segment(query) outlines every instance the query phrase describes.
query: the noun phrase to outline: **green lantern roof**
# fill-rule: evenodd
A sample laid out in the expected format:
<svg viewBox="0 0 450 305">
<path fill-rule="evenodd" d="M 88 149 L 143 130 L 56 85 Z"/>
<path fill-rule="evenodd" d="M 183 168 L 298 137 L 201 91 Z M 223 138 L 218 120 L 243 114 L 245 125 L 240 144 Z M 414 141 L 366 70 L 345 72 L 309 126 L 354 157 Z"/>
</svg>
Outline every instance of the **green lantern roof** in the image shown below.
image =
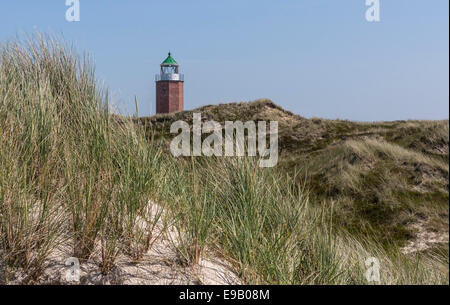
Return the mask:
<svg viewBox="0 0 450 305">
<path fill-rule="evenodd" d="M 161 65 L 169 65 L 178 66 L 178 63 L 171 57 L 171 53 L 169 51 L 168 56 L 164 61 L 163 61 Z"/>
</svg>

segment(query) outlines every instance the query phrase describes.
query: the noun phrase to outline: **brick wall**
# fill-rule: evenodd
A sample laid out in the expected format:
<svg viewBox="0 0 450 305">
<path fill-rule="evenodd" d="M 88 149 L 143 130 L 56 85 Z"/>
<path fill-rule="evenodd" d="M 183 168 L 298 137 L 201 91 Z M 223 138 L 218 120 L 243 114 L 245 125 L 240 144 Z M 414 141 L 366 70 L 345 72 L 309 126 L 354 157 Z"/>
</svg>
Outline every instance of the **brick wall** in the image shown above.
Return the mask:
<svg viewBox="0 0 450 305">
<path fill-rule="evenodd" d="M 181 81 L 157 81 L 156 84 L 156 113 L 169 113 L 184 110 L 184 83 Z"/>
</svg>

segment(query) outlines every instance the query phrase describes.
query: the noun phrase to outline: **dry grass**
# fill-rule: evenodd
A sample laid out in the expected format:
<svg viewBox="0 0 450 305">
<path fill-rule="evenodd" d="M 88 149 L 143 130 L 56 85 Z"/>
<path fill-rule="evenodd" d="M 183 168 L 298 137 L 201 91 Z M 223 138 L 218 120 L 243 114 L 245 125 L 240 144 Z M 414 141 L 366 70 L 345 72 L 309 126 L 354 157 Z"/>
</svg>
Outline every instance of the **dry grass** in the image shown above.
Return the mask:
<svg viewBox="0 0 450 305">
<path fill-rule="evenodd" d="M 109 115 L 107 93 L 97 85 L 89 58 L 80 58 L 68 47 L 51 38 L 38 35 L 33 38 L 10 42 L 0 47 L 0 137 L 1 141 L 0 164 L 0 245 L 3 256 L 7 262 L 6 279 L 21 267 L 31 274 L 27 281 L 35 281 L 45 267 L 45 258 L 63 240 L 73 240 L 73 256 L 83 260 L 88 259 L 97 240 L 101 239 L 103 248 L 102 271 L 108 272 L 119 252 L 128 251 L 137 257 L 145 250 L 148 228 L 136 229 L 136 219 L 143 216 L 150 195 L 149 191 L 154 181 L 152 175 L 154 167 L 158 167 L 158 154 L 148 146 L 141 131 L 137 130 L 130 120 L 118 121 Z"/>
<path fill-rule="evenodd" d="M 175 228 L 172 242 L 180 265 L 195 266 L 209 251 L 232 264 L 244 284 L 366 284 L 364 260 L 376 256 L 382 263 L 382 283 L 395 284 L 448 283 L 448 254 L 434 251 L 407 256 L 397 247 L 385 247 L 379 238 L 392 223 L 383 223 L 385 215 L 419 211 L 429 218 L 431 210 L 438 215 L 448 213 L 448 204 L 435 203 L 433 210 L 420 201 L 434 188 L 448 197 L 448 168 L 445 163 L 445 145 L 448 155 L 448 139 L 439 129 L 447 123 L 424 123 L 414 122 L 369 124 L 315 119 L 308 120 L 285 111 L 268 100 L 246 103 L 203 107 L 204 119 L 229 120 L 280 120 L 283 153 L 280 168 L 262 169 L 255 165 L 257 160 L 245 158 L 215 158 L 176 159 L 165 153 L 166 143 L 154 140 L 168 136 L 164 130 L 174 119 L 189 119 L 191 112 L 142 119 L 113 116 L 109 112 L 107 91 L 98 86 L 91 61 L 51 37 L 39 35 L 20 41 L 13 41 L 0 46 L 0 250 L 3 282 L 15 279 L 17 273 L 26 273 L 23 283 L 37 283 L 47 267 L 49 254 L 62 243 L 71 243 L 72 255 L 82 260 L 90 259 L 96 246 L 100 245 L 101 261 L 98 272 L 109 275 L 121 256 L 138 265 L 154 242 L 155 225 L 162 220 L 164 229 Z M 421 186 L 421 194 L 408 193 L 401 198 L 412 197 L 398 207 L 399 197 L 394 191 L 411 185 L 402 170 L 412 173 L 418 165 L 420 174 L 429 173 Z M 431 135 L 424 140 L 415 136 L 421 123 Z M 165 210 L 164 215 L 156 211 L 150 202 L 155 202 Z M 441 190 L 447 178 L 447 194 Z M 374 198 L 383 204 L 374 206 Z"/>
<path fill-rule="evenodd" d="M 346 142 L 346 145 L 358 154 L 363 156 L 371 160 L 376 160 L 380 158 L 392 160 L 396 162 L 403 162 L 423 164 L 429 165 L 429 166 L 440 169 L 448 174 L 449 168 L 448 164 L 440 160 L 432 158 L 420 152 L 412 150 L 409 150 L 399 145 L 378 139 L 368 139 L 364 141 L 353 140 Z"/>
</svg>

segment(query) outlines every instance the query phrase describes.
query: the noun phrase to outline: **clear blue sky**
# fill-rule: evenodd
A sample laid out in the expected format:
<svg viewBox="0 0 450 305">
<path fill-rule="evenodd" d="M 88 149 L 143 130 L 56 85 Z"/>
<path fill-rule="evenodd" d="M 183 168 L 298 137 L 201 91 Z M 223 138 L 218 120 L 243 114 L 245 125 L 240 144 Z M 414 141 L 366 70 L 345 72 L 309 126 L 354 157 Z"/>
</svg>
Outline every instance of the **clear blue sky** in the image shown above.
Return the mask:
<svg viewBox="0 0 450 305">
<path fill-rule="evenodd" d="M 152 114 L 155 110 L 154 75 L 170 49 L 185 75 L 185 108 L 192 109 L 201 105 L 237 101 L 246 101 L 267 97 L 283 107 L 303 116 L 358 120 L 437 119 L 449 118 L 449 0 L 381 0 L 381 23 L 368 23 L 365 18 L 365 0 L 260 0 L 256 1 L 228 0 L 180 0 L 164 1 L 142 0 L 123 1 L 103 0 L 81 0 L 81 21 L 70 23 L 65 20 L 65 0 L 1 0 L 0 5 L 0 41 L 5 41 L 22 31 L 33 32 L 35 27 L 41 31 L 61 34 L 81 50 L 91 53 L 96 61 L 98 77 L 105 82 L 123 111 L 134 112 L 133 95 L 138 95 L 140 115 Z"/>
</svg>

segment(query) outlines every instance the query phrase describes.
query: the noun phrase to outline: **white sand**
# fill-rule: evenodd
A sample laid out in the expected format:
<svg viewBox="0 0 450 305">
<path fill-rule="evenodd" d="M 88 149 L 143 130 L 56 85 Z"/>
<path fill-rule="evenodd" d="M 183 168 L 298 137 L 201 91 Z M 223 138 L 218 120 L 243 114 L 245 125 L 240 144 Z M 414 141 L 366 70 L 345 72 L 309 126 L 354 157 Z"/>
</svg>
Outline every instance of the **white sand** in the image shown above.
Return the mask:
<svg viewBox="0 0 450 305">
<path fill-rule="evenodd" d="M 172 226 L 165 230 L 161 220 L 158 220 L 156 228 L 156 237 L 148 251 L 139 262 L 135 263 L 126 254 L 119 255 L 112 270 L 106 275 L 102 275 L 100 271 L 101 259 L 99 242 L 89 260 L 80 264 L 80 281 L 67 281 L 66 276 L 72 267 L 64 265 L 72 255 L 71 240 L 67 241 L 51 253 L 46 262 L 46 267 L 44 273 L 40 278 L 38 284 L 101 285 L 115 284 L 134 285 L 166 285 L 171 284 L 184 285 L 224 285 L 241 283 L 231 265 L 224 260 L 215 257 L 207 251 L 200 260 L 199 264 L 193 267 L 184 267 L 179 264 L 175 248 L 177 232 Z M 20 284 L 26 275 L 17 272 L 14 280 L 8 284 Z M 161 207 L 150 202 L 151 214 Z"/>
</svg>

